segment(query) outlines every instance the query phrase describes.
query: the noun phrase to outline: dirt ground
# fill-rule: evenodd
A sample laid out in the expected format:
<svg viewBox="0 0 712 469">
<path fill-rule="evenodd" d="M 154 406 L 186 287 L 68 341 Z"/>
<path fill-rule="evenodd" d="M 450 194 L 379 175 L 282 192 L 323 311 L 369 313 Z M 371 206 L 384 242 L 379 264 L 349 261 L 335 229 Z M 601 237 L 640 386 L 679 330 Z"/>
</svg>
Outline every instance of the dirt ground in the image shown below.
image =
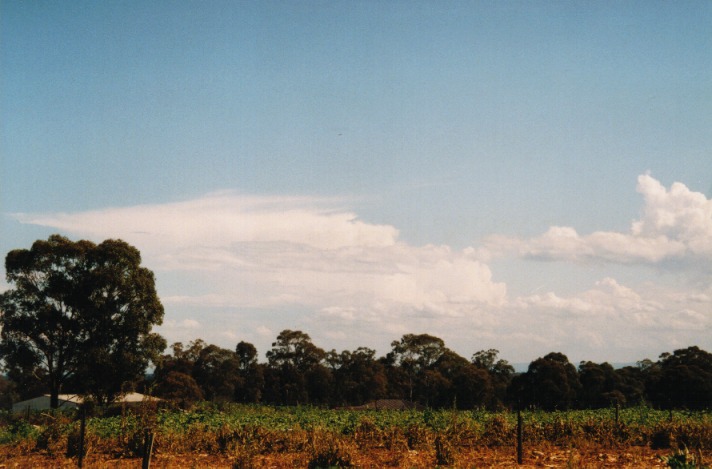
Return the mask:
<svg viewBox="0 0 712 469">
<path fill-rule="evenodd" d="M 505 468 L 509 467 L 532 468 L 546 467 L 551 468 L 645 468 L 668 467 L 662 458 L 672 454 L 672 450 L 652 450 L 646 447 L 632 447 L 618 450 L 587 450 L 552 448 L 529 449 L 525 452 L 522 465 L 517 464 L 515 452 L 508 448 L 490 448 L 458 450 L 454 457 L 454 464 L 438 467 L 467 468 Z M 240 468 L 281 469 L 307 467 L 309 462 L 305 453 L 287 453 L 254 456 L 250 459 L 251 465 L 229 455 L 189 454 L 157 454 L 152 457 L 150 467 L 154 469 L 213 468 Z M 354 467 L 369 468 L 430 468 L 437 467 L 434 451 L 408 451 L 396 453 L 384 449 L 355 454 L 351 462 Z M 51 468 L 77 468 L 77 458 L 53 457 L 41 454 L 17 455 L 5 454 L 0 456 L 0 469 Z M 105 454 L 88 454 L 82 467 L 91 469 L 108 468 L 124 469 L 141 467 L 141 458 L 125 458 L 117 459 Z M 712 450 L 703 453 L 693 452 L 698 461 L 701 456 L 704 463 L 709 464 L 712 459 Z"/>
</svg>

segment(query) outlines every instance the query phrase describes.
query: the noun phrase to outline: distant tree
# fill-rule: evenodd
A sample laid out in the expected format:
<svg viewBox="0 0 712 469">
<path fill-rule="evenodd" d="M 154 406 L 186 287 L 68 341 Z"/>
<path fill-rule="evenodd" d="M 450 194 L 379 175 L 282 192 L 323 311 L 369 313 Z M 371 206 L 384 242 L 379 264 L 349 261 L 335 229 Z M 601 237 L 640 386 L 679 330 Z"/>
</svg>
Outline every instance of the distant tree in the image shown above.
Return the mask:
<svg viewBox="0 0 712 469">
<path fill-rule="evenodd" d="M 527 372 L 514 378 L 510 387 L 517 402 L 523 405 L 535 406 L 547 410 L 565 410 L 572 407 L 577 397 L 580 385 L 576 369 L 564 354 L 553 352 L 530 363 Z"/>
<path fill-rule="evenodd" d="M 154 377 L 157 383 L 165 383 L 169 375 L 177 373 L 181 375 L 189 376 L 200 390 L 201 399 L 213 401 L 229 402 L 236 400 L 245 384 L 243 380 L 243 365 L 249 368 L 254 362 L 254 355 L 251 360 L 242 357 L 235 351 L 223 348 L 213 344 L 208 344 L 200 338 L 190 342 L 187 347 L 180 342 L 176 342 L 171 346 L 172 354 L 164 355 L 155 370 Z M 165 391 L 167 384 L 162 384 L 161 389 Z"/>
<path fill-rule="evenodd" d="M 645 398 L 646 391 L 645 384 L 645 377 L 642 370 L 638 367 L 634 366 L 628 366 L 614 370 L 618 378 L 618 390 L 621 394 L 618 400 L 620 404 L 632 405 L 641 403 Z"/>
<path fill-rule="evenodd" d="M 314 392 L 319 390 L 309 386 L 308 382 L 309 378 L 316 380 L 323 386 L 325 378 L 322 361 L 326 358 L 326 352 L 322 349 L 313 344 L 309 335 L 301 331 L 284 330 L 278 336 L 271 349 L 266 353 L 269 371 L 265 376 L 266 395 L 274 402 L 288 404 L 310 403 L 310 389 L 315 400 L 321 400 L 323 396 L 314 396 Z"/>
<path fill-rule="evenodd" d="M 15 287 L 0 295 L 1 325 L 0 355 L 9 374 L 16 376 L 29 372 L 37 375 L 51 395 L 50 403 L 53 408 L 58 407 L 58 395 L 66 384 L 73 382 L 79 392 L 90 395 L 100 404 L 105 404 L 121 393 L 125 383 L 141 378 L 149 363 L 158 358 L 165 345 L 163 338 L 151 331 L 153 326 L 161 323 L 164 311 L 156 293 L 153 272 L 141 266 L 141 256 L 137 249 L 120 240 L 107 240 L 98 245 L 88 241 L 73 242 L 59 235 L 51 235 L 47 241 L 37 240 L 30 249 L 16 249 L 7 254 L 5 262 L 7 281 Z"/>
<path fill-rule="evenodd" d="M 712 354 L 694 346 L 684 349 L 675 350 L 672 354 L 662 354 L 658 363 L 659 367 L 659 374 L 651 383 L 650 395 L 656 405 L 663 407 L 668 407 L 696 409 L 712 408 Z"/>
<path fill-rule="evenodd" d="M 373 400 L 387 397 L 387 378 L 384 365 L 375 358 L 375 351 L 368 348 L 360 347 L 351 352 L 344 351 L 337 355 L 335 351 L 330 352 L 327 360 L 331 366 L 334 379 L 334 387 L 335 391 L 333 402 L 340 405 L 348 404 L 353 405 L 360 405 Z"/>
<path fill-rule="evenodd" d="M 153 393 L 160 398 L 172 401 L 176 403 L 183 408 L 189 407 L 194 403 L 203 399 L 204 397 L 200 387 L 192 376 L 188 374 L 176 371 L 169 371 L 157 382 Z"/>
<path fill-rule="evenodd" d="M 471 409 L 476 407 L 488 405 L 492 398 L 493 389 L 492 380 L 487 370 L 476 366 L 463 357 L 450 350 L 446 350 L 431 367 L 431 372 L 436 372 L 440 376 L 439 380 L 431 376 L 432 383 L 439 383 L 440 388 L 430 393 L 438 397 L 432 401 L 434 406 L 441 407 L 452 407 L 462 409 Z"/>
<path fill-rule="evenodd" d="M 242 341 L 236 345 L 236 352 L 239 364 L 239 379 L 236 384 L 235 393 L 235 400 L 239 402 L 250 403 L 257 403 L 261 401 L 263 390 L 265 383 L 263 366 L 258 363 L 257 358 L 257 350 L 253 344 Z"/>
<path fill-rule="evenodd" d="M 443 340 L 434 336 L 427 334 L 405 334 L 400 341 L 394 341 L 391 343 L 392 351 L 386 356 L 386 362 L 392 366 L 400 368 L 407 379 L 407 396 L 409 400 L 414 400 L 414 392 L 419 375 L 423 374 L 429 366 L 436 362 L 446 350 Z"/>
<path fill-rule="evenodd" d="M 247 342 L 242 341 L 237 344 L 235 353 L 237 354 L 239 365 L 240 370 L 249 370 L 253 366 L 257 364 L 257 351 L 256 347 L 252 344 Z"/>
<path fill-rule="evenodd" d="M 472 362 L 477 368 L 485 370 L 489 373 L 492 385 L 492 395 L 490 400 L 487 404 L 494 408 L 503 406 L 507 396 L 507 390 L 514 375 L 514 369 L 507 360 L 498 359 L 499 350 L 494 349 L 478 351 L 472 357 Z"/>
<path fill-rule="evenodd" d="M 182 342 L 173 343 L 171 346 L 172 353 L 164 355 L 159 359 L 154 374 L 154 380 L 157 382 L 161 381 L 169 372 L 176 372 L 192 376 L 195 364 L 200 356 L 200 352 L 208 345 L 201 339 L 199 338 L 190 342 L 186 348 Z"/>
<path fill-rule="evenodd" d="M 313 344 L 309 335 L 301 331 L 284 330 L 278 336 L 276 342 L 272 342 L 272 349 L 266 353 L 269 364 L 274 367 L 289 366 L 303 372 L 320 363 L 326 357 L 326 352 L 322 349 Z"/>
<path fill-rule="evenodd" d="M 207 400 L 227 402 L 233 401 L 240 378 L 239 373 L 240 362 L 237 355 L 234 351 L 211 344 L 203 348 L 194 364 L 192 375 L 196 382 L 200 387 L 204 396 Z"/>
<path fill-rule="evenodd" d="M 608 407 L 616 403 L 621 404 L 626 400 L 621 390 L 622 386 L 621 377 L 609 363 L 597 364 L 589 361 L 579 363 L 579 378 L 581 385 L 581 390 L 579 394 L 579 406 L 585 408 L 591 408 L 595 409 Z"/>
</svg>

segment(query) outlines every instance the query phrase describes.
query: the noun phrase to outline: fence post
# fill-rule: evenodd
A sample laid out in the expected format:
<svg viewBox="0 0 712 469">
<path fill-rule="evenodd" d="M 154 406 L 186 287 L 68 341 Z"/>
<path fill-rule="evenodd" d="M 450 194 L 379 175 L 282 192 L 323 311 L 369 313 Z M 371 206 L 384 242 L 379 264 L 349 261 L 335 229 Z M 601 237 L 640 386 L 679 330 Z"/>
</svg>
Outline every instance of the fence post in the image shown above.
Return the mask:
<svg viewBox="0 0 712 469">
<path fill-rule="evenodd" d="M 144 452 L 143 456 L 142 469 L 150 469 L 150 462 L 154 437 L 154 436 L 149 428 L 144 428 Z"/>
<path fill-rule="evenodd" d="M 517 406 L 517 462 L 519 465 L 523 464 L 523 424 L 521 412 L 521 406 Z"/>
<path fill-rule="evenodd" d="M 78 447 L 78 467 L 81 469 L 83 466 L 83 462 L 85 451 L 84 446 L 85 442 L 86 420 L 86 408 L 82 404 L 80 412 L 80 429 Z"/>
<path fill-rule="evenodd" d="M 618 401 L 616 401 L 615 406 L 615 423 L 618 424 L 619 422 L 620 404 Z"/>
</svg>

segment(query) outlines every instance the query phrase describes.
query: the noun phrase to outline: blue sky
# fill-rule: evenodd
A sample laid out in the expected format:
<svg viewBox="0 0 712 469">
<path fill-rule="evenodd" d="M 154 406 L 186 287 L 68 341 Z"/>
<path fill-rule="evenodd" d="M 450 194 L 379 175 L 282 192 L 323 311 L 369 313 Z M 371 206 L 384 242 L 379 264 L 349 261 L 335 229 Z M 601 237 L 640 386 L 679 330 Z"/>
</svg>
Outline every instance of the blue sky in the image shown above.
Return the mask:
<svg viewBox="0 0 712 469">
<path fill-rule="evenodd" d="M 240 339 L 252 342 L 264 353 L 281 329 L 303 329 L 323 348 L 351 349 L 364 345 L 383 353 L 404 333 L 433 332 L 463 356 L 494 346 L 509 361 L 528 361 L 554 350 L 577 360 L 633 361 L 692 344 L 712 350 L 712 54 L 712 5 L 708 2 L 76 2 L 69 3 L 4 1 L 0 7 L 0 251 L 4 253 L 58 231 L 74 239 L 121 237 L 141 249 L 145 265 L 155 271 L 166 314 L 161 331 L 170 342 L 198 338 L 232 348 Z"/>
</svg>

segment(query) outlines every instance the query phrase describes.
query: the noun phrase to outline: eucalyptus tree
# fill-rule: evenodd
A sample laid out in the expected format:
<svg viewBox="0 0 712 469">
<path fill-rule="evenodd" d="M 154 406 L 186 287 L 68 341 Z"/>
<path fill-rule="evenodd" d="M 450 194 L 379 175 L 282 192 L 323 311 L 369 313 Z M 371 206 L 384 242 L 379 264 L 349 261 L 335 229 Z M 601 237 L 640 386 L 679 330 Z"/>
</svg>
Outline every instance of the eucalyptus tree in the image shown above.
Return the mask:
<svg viewBox="0 0 712 469">
<path fill-rule="evenodd" d="M 564 354 L 557 352 L 552 352 L 531 362 L 526 373 L 515 377 L 512 381 L 510 388 L 520 405 L 532 405 L 547 410 L 566 410 L 574 405 L 581 387 L 577 371 Z"/>
<path fill-rule="evenodd" d="M 141 379 L 150 361 L 157 359 L 167 344 L 161 336 L 152 332 L 152 326 L 161 324 L 164 311 L 156 291 L 153 272 L 141 265 L 141 256 L 136 248 L 120 240 L 107 240 L 99 244 L 84 240 L 74 242 L 60 235 L 52 235 L 48 239 L 35 241 L 30 249 L 11 250 L 5 258 L 6 278 L 12 287 L 0 295 L 0 356 L 9 375 L 19 374 L 30 380 L 34 377 L 50 394 L 52 408 L 58 407 L 58 396 L 65 385 L 72 383 L 80 393 L 90 395 L 100 404 L 106 404 L 118 396 L 129 382 Z"/>
<path fill-rule="evenodd" d="M 385 362 L 391 367 L 389 379 L 391 386 L 398 381 L 405 381 L 402 383 L 407 398 L 412 401 L 416 395 L 415 391 L 418 387 L 418 382 L 421 378 L 425 378 L 425 374 L 429 367 L 434 364 L 447 349 L 442 339 L 428 334 L 404 334 L 400 340 L 391 342 L 392 351 L 387 354 Z"/>
<path fill-rule="evenodd" d="M 299 330 L 283 330 L 278 336 L 276 341 L 272 343 L 272 347 L 266 354 L 268 361 L 265 378 L 266 386 L 265 393 L 268 401 L 287 404 L 314 403 L 322 403 L 328 400 L 329 396 L 324 393 L 332 384 L 330 371 L 321 363 L 326 359 L 327 355 L 325 351 L 313 344 L 309 335 Z"/>
</svg>

